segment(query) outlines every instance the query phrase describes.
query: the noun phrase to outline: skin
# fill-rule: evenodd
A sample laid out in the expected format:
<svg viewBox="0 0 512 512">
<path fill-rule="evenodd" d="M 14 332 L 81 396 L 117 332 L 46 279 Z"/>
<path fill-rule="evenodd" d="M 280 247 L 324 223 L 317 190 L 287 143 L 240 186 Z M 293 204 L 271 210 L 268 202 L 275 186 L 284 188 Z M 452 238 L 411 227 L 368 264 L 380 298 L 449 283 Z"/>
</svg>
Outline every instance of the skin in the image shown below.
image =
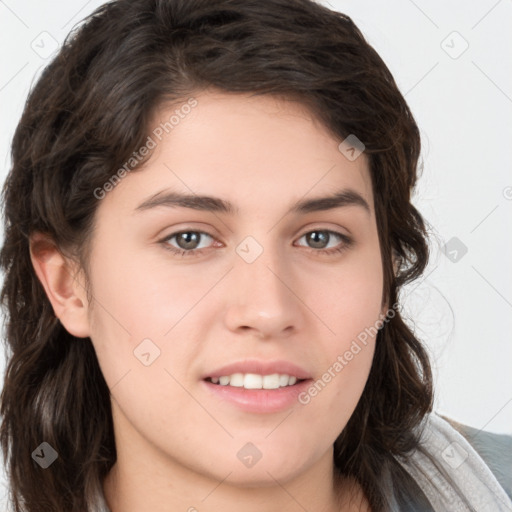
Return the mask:
<svg viewBox="0 0 512 512">
<path fill-rule="evenodd" d="M 347 479 L 335 484 L 333 475 L 333 444 L 354 411 L 368 377 L 376 340 L 370 336 L 365 347 L 305 406 L 297 401 L 289 409 L 275 413 L 248 413 L 205 392 L 202 377 L 207 371 L 247 358 L 288 360 L 306 369 L 317 381 L 364 329 L 374 325 L 388 309 L 382 302 L 383 274 L 367 156 L 363 155 L 351 162 L 338 149 L 339 142 L 301 104 L 269 96 L 254 97 L 209 90 L 195 96 L 199 104 L 158 144 L 144 168 L 128 174 L 98 205 L 91 257 L 92 302 L 87 301 L 83 272 L 44 237 L 36 234 L 31 241 L 32 262 L 60 321 L 74 336 L 91 338 L 111 395 L 118 458 L 103 487 L 112 512 L 169 511 L 302 511 L 367 510 L 362 490 Z M 240 208 L 236 215 L 162 206 L 136 213 L 136 206 L 166 187 L 181 192 L 220 197 Z M 303 214 L 287 213 L 294 201 L 329 195 L 347 187 L 359 193 L 369 204 L 370 212 L 357 205 Z M 197 240 L 198 254 L 181 258 L 164 247 L 186 248 L 184 239 L 161 240 L 181 230 L 208 232 Z M 322 254 L 319 249 L 344 246 L 334 235 L 321 247 L 305 235 L 316 230 L 332 230 L 352 237 L 354 243 L 331 255 Z M 160 356 L 147 367 L 134 356 L 133 350 L 147 337 L 160 348 Z M 234 250 L 248 236 L 252 236 L 264 251 L 250 264 Z M 247 468 L 236 455 L 250 441 L 263 455 L 253 467 Z M 174 108 L 161 106 L 154 119 L 154 126 L 168 119 Z M 344 502 L 336 503 L 335 485 L 341 486 Z"/>
</svg>

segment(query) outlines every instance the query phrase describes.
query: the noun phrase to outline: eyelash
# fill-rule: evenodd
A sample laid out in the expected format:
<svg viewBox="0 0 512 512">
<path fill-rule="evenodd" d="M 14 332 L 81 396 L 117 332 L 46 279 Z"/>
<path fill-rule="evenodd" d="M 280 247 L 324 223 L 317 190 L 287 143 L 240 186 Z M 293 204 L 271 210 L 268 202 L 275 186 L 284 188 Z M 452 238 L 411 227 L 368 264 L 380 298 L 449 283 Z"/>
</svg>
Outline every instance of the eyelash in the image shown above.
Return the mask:
<svg viewBox="0 0 512 512">
<path fill-rule="evenodd" d="M 323 229 L 314 229 L 303 234 L 299 239 L 307 235 L 315 232 L 326 233 L 333 235 L 341 239 L 343 243 L 338 247 L 327 249 L 317 249 L 305 247 L 307 249 L 312 252 L 329 256 L 338 254 L 343 252 L 353 245 L 353 240 L 346 235 L 332 230 Z M 194 230 L 183 230 L 171 234 L 159 242 L 165 247 L 163 248 L 174 254 L 183 257 L 196 256 L 205 249 L 193 249 L 189 250 L 177 249 L 167 243 L 170 240 L 180 234 L 192 233 L 206 235 L 214 240 L 214 237 L 207 232 Z"/>
</svg>

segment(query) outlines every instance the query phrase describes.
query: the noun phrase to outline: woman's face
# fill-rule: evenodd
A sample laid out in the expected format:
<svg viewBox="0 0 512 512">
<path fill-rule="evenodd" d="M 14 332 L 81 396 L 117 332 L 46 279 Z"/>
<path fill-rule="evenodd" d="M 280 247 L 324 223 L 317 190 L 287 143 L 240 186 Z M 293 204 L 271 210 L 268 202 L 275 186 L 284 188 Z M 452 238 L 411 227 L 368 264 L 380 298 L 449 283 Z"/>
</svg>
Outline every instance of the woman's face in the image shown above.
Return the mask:
<svg viewBox="0 0 512 512">
<path fill-rule="evenodd" d="M 138 466 L 178 467 L 222 481 L 229 474 L 230 483 L 257 486 L 286 481 L 322 461 L 332 464 L 332 445 L 351 417 L 367 380 L 374 351 L 374 327 L 385 311 L 382 299 L 383 276 L 368 162 L 363 152 L 338 149 L 339 143 L 298 104 L 269 97 L 202 92 L 194 106 L 159 110 L 147 146 L 156 145 L 145 168 L 128 174 L 99 202 L 91 256 L 92 307 L 89 312 L 90 335 L 111 394 L 119 462 L 137 461 Z"/>
</svg>

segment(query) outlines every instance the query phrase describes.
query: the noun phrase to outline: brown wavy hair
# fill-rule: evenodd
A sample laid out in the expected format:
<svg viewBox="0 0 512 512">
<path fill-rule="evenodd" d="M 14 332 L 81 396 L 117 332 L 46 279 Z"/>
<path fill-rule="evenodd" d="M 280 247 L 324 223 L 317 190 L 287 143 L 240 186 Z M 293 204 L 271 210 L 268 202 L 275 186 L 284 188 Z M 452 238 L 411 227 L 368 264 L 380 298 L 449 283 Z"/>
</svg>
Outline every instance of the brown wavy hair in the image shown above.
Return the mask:
<svg viewBox="0 0 512 512">
<path fill-rule="evenodd" d="M 417 179 L 420 138 L 417 125 L 388 68 L 349 17 L 309 0 L 117 0 L 101 6 L 72 31 L 31 91 L 12 141 L 12 165 L 3 188 L 4 243 L 0 253 L 0 264 L 5 276 L 0 299 L 5 312 L 7 364 L 1 399 L 0 439 L 9 478 L 9 497 L 16 512 L 68 511 L 79 512 L 98 510 L 102 497 L 102 483 L 116 459 L 109 389 L 103 377 L 90 339 L 72 337 L 60 324 L 30 262 L 29 237 L 36 232 L 49 234 L 61 251 L 88 269 L 89 247 L 98 199 L 93 195 L 146 140 L 153 112 L 165 102 L 177 102 L 210 87 L 229 93 L 271 94 L 299 101 L 307 107 L 339 141 L 353 133 L 364 143 L 371 173 L 384 275 L 383 299 L 390 305 L 397 303 L 400 287 L 421 275 L 428 262 L 427 227 L 410 198 Z M 378 332 L 373 363 L 364 392 L 350 420 L 335 442 L 334 461 L 337 472 L 358 480 L 374 512 L 387 509 L 390 495 L 384 483 L 388 475 L 407 486 L 395 456 L 405 456 L 418 446 L 417 426 L 432 407 L 432 375 L 427 353 L 398 311 Z M 56 449 L 60 457 L 44 472 L 31 458 L 32 451 L 44 440 Z"/>
</svg>

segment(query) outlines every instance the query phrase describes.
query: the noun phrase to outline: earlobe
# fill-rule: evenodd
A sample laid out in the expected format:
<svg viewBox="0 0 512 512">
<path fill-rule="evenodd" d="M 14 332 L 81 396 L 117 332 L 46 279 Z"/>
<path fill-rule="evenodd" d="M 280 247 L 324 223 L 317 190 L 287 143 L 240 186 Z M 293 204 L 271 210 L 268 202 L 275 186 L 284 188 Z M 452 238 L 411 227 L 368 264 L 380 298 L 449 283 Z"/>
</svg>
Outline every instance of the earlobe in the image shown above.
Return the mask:
<svg viewBox="0 0 512 512">
<path fill-rule="evenodd" d="M 395 278 L 398 274 L 400 270 L 401 262 L 400 256 L 397 251 L 393 248 L 392 255 L 392 260 L 393 274 Z M 390 313 L 394 307 L 389 304 L 389 301 L 384 298 L 383 299 L 381 313 L 381 318 L 386 318 Z"/>
<path fill-rule="evenodd" d="M 90 336 L 88 314 L 88 305 L 84 283 L 79 280 L 78 274 L 75 269 L 76 265 L 61 254 L 51 236 L 40 233 L 34 233 L 30 238 L 30 257 L 36 274 L 43 287 L 57 317 L 68 332 L 77 337 L 84 338 Z"/>
<path fill-rule="evenodd" d="M 397 276 L 400 269 L 400 261 L 401 263 L 400 257 L 397 251 L 395 250 L 393 250 L 392 260 L 393 262 L 393 270 L 395 278 Z"/>
</svg>

